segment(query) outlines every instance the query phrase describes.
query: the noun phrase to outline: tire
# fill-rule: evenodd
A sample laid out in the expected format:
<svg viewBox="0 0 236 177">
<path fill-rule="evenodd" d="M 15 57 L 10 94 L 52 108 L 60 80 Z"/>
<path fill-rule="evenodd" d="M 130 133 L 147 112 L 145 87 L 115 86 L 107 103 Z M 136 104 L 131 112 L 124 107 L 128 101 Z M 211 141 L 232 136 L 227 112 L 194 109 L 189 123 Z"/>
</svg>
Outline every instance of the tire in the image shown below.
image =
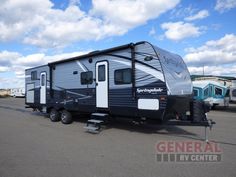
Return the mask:
<svg viewBox="0 0 236 177">
<path fill-rule="evenodd" d="M 196 100 L 194 101 L 193 102 L 193 109 L 192 107 L 193 111 L 193 122 L 200 122 L 204 120 L 205 120 L 206 116 L 205 118 L 205 113 L 204 102 Z"/>
<path fill-rule="evenodd" d="M 61 122 L 64 124 L 71 124 L 73 122 L 72 115 L 71 113 L 65 110 L 63 110 L 61 114 Z"/>
<path fill-rule="evenodd" d="M 49 112 L 49 117 L 52 122 L 58 122 L 60 119 L 60 113 L 55 109 L 51 109 L 50 114 Z"/>
<path fill-rule="evenodd" d="M 214 106 L 213 104 L 211 107 L 211 110 L 215 110 L 216 108 L 215 104 Z"/>
</svg>

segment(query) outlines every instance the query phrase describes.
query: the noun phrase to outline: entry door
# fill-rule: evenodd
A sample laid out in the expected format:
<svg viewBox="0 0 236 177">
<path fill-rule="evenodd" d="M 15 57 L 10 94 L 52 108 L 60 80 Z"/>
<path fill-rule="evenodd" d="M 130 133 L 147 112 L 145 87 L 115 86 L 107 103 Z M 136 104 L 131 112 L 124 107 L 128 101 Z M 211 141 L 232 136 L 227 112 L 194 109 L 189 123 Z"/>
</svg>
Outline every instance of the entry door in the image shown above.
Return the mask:
<svg viewBox="0 0 236 177">
<path fill-rule="evenodd" d="M 101 62 L 96 63 L 96 107 L 99 108 L 108 108 L 108 63 L 105 61 Z"/>
<path fill-rule="evenodd" d="M 46 72 L 42 72 L 40 75 L 40 104 L 46 104 Z"/>
</svg>

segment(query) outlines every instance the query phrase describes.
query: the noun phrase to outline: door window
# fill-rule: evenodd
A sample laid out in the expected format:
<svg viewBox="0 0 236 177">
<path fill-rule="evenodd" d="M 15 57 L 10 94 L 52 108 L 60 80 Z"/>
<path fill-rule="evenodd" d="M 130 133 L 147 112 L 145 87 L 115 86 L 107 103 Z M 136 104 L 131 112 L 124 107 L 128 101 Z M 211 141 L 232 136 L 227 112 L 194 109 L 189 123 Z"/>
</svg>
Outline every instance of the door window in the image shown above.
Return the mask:
<svg viewBox="0 0 236 177">
<path fill-rule="evenodd" d="M 41 86 L 45 86 L 45 74 L 42 74 L 41 77 Z"/>
<path fill-rule="evenodd" d="M 105 65 L 99 65 L 98 68 L 98 81 L 105 81 L 106 77 L 105 79 Z"/>
</svg>

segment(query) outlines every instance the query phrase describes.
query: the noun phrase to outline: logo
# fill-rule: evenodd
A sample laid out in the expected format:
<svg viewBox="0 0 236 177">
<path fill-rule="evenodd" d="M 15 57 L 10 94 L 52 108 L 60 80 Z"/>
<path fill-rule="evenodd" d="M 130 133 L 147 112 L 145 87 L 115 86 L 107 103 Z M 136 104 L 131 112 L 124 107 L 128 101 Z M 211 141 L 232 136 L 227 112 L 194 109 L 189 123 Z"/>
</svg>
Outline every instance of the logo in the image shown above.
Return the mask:
<svg viewBox="0 0 236 177">
<path fill-rule="evenodd" d="M 161 88 L 157 88 L 159 89 L 155 88 L 150 88 L 152 89 L 146 88 L 143 89 L 137 88 L 137 93 L 144 93 L 155 94 L 159 92 L 162 92 L 164 90 Z"/>
<path fill-rule="evenodd" d="M 218 143 L 212 142 L 208 142 L 208 143 L 200 141 L 158 141 L 156 145 L 156 161 L 159 162 L 189 162 L 220 162 L 222 159 L 222 151 Z"/>
</svg>

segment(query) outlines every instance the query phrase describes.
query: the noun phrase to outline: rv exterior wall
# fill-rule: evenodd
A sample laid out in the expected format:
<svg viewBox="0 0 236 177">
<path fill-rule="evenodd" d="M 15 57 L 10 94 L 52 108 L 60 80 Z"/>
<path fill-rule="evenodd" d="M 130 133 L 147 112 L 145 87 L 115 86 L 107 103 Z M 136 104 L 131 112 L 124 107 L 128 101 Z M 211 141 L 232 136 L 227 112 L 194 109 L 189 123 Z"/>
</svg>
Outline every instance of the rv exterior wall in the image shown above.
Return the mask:
<svg viewBox="0 0 236 177">
<path fill-rule="evenodd" d="M 49 93 L 50 84 L 49 79 L 50 81 L 49 72 L 49 67 L 46 65 L 42 65 L 44 66 L 28 69 L 25 72 L 25 81 L 26 99 L 26 103 L 33 104 L 39 106 L 40 106 L 40 87 L 41 89 L 40 82 L 40 76 L 43 72 L 47 73 L 46 79 L 46 83 L 47 93 Z M 49 99 L 49 97 L 46 98 Z"/>
<path fill-rule="evenodd" d="M 236 87 L 231 87 L 230 90 L 230 101 L 236 102 Z"/>
<path fill-rule="evenodd" d="M 191 95 L 193 91 L 193 88 L 189 72 L 186 65 L 181 57 L 177 55 L 164 50 L 157 47 L 155 47 L 155 49 L 159 57 L 163 71 L 168 89 L 168 95 Z"/>
<path fill-rule="evenodd" d="M 232 87 L 236 87 L 236 80 L 232 80 Z"/>
</svg>

